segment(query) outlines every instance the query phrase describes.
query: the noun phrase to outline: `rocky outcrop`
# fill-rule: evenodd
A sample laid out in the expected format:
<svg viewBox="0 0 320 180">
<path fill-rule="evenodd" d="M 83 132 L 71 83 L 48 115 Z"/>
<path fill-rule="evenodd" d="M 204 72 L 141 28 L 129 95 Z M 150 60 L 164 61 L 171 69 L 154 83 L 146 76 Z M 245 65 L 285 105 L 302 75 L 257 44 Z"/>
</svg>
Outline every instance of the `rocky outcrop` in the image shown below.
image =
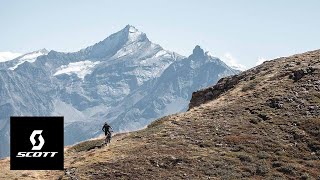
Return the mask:
<svg viewBox="0 0 320 180">
<path fill-rule="evenodd" d="M 242 76 L 237 75 L 233 75 L 235 76 L 226 77 L 219 80 L 217 84 L 211 87 L 197 91 L 192 93 L 192 97 L 189 106 L 189 110 L 194 107 L 198 106 L 207 102 L 211 100 L 215 99 L 225 92 L 232 88 L 237 84 L 238 84 Z"/>
<path fill-rule="evenodd" d="M 307 67 L 309 68 L 300 69 L 293 71 L 293 72 L 289 77 L 289 78 L 295 80 L 293 81 L 298 81 L 300 79 L 304 76 L 310 74 L 312 74 L 316 69 L 311 67 Z"/>
<path fill-rule="evenodd" d="M 217 98 L 222 94 L 227 91 L 231 89 L 237 84 L 244 78 L 244 75 L 242 74 L 238 75 L 236 75 L 223 78 L 220 79 L 217 83 L 217 84 L 211 87 L 203 89 L 200 90 L 192 93 L 192 97 L 190 101 L 189 107 L 189 111 L 190 109 L 200 105 Z"/>
</svg>

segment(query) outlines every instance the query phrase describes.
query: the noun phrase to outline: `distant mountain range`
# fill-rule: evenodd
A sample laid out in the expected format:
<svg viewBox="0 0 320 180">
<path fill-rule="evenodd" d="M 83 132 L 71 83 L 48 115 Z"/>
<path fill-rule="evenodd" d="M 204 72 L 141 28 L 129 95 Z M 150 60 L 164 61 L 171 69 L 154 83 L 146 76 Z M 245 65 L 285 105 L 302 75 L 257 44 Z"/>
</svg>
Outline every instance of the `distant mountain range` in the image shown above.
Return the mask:
<svg viewBox="0 0 320 180">
<path fill-rule="evenodd" d="M 69 53 L 50 51 L 44 49 L 26 54 L 9 61 L 0 62 L 0 95 L 1 99 L 0 106 L 0 157 L 9 156 L 9 120 L 11 115 L 27 115 L 40 116 L 57 115 L 65 117 L 65 144 L 71 144 L 101 135 L 101 126 L 105 121 L 109 122 L 116 132 L 133 131 L 144 127 L 157 118 L 170 114 L 187 110 L 189 101 L 193 91 L 215 84 L 220 78 L 239 73 L 239 71 L 231 68 L 218 58 L 211 56 L 198 46 L 194 48 L 193 52 L 188 58 L 164 49 L 159 45 L 150 41 L 144 33 L 132 26 L 128 25 L 123 29 L 111 35 L 102 41 L 77 52 Z"/>
</svg>

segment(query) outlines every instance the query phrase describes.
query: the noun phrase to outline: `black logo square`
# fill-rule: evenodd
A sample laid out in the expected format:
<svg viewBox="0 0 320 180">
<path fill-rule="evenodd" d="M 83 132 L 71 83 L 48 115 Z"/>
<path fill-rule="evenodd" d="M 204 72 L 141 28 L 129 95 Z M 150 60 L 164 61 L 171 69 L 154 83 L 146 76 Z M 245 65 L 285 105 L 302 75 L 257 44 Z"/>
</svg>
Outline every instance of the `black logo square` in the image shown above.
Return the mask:
<svg viewBox="0 0 320 180">
<path fill-rule="evenodd" d="M 64 170 L 64 117 L 10 117 L 10 170 Z"/>
</svg>

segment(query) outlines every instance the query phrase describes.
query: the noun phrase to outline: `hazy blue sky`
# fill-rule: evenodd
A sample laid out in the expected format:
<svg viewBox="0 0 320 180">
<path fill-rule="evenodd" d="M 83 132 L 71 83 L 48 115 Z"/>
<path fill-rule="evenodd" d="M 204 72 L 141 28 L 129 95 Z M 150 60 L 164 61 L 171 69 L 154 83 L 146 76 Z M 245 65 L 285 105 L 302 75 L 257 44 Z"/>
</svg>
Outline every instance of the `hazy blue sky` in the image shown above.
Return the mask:
<svg viewBox="0 0 320 180">
<path fill-rule="evenodd" d="M 192 1 L 182 0 L 143 0 L 135 1 L 129 0 L 125 1 L 79 0 L 56 0 L 52 1 L 34 0 L 0 0 L 0 52 L 9 51 L 22 53 L 45 48 L 49 50 L 66 51 L 76 51 L 102 40 L 111 34 L 125 27 L 129 23 L 147 34 L 150 40 L 161 45 L 166 49 L 171 50 L 186 56 L 191 54 L 193 47 L 198 44 L 213 55 L 226 59 L 234 59 L 248 67 L 254 66 L 259 58 L 273 58 L 320 48 L 320 0 L 301 1 L 295 0 L 267 0 L 263 1 L 247 0 L 225 0 L 221 1 L 207 0 Z"/>
</svg>

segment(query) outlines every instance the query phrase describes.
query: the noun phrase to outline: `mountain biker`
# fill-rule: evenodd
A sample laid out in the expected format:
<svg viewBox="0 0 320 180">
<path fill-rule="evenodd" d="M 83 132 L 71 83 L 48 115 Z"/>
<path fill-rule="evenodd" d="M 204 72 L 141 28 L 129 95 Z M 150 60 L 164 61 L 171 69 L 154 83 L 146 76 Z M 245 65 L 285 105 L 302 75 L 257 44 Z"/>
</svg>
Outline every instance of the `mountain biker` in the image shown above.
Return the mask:
<svg viewBox="0 0 320 180">
<path fill-rule="evenodd" d="M 113 128 L 106 122 L 105 122 L 103 127 L 102 130 L 104 133 L 105 131 L 105 137 L 106 135 L 105 141 L 106 146 L 109 142 L 110 144 L 111 138 L 111 132 L 113 132 L 111 129 Z"/>
</svg>

